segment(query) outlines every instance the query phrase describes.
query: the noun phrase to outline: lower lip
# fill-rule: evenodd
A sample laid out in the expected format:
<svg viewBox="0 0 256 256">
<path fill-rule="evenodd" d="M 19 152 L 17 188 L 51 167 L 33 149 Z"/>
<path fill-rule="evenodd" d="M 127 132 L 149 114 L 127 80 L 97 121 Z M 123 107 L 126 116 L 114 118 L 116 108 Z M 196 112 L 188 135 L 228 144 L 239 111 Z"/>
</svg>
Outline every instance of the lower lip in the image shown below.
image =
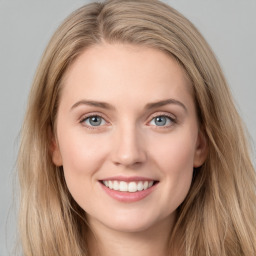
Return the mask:
<svg viewBox="0 0 256 256">
<path fill-rule="evenodd" d="M 155 188 L 157 184 L 156 184 L 145 190 L 134 192 L 123 192 L 115 190 L 110 189 L 104 185 L 100 182 L 99 182 L 104 191 L 112 198 L 122 202 L 134 202 L 139 201 L 143 199 L 149 195 L 151 193 L 152 193 Z"/>
</svg>

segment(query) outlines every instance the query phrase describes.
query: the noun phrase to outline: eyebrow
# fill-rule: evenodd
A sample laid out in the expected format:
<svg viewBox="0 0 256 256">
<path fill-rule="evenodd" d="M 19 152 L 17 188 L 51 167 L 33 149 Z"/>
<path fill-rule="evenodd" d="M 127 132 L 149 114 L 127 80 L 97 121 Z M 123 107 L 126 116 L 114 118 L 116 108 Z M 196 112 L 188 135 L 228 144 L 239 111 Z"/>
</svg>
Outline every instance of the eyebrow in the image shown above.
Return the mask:
<svg viewBox="0 0 256 256">
<path fill-rule="evenodd" d="M 181 102 L 177 100 L 173 99 L 165 99 L 167 100 L 157 101 L 159 102 L 148 103 L 145 107 L 145 109 L 150 109 L 160 107 L 171 104 L 174 104 L 179 106 L 183 108 L 186 112 L 188 111 L 185 105 Z"/>
<path fill-rule="evenodd" d="M 97 101 L 92 100 L 88 100 L 84 99 L 77 102 L 73 105 L 72 104 L 71 110 L 81 105 L 87 105 L 101 108 L 110 110 L 114 110 L 116 108 L 109 103 Z M 181 102 L 177 100 L 173 99 L 168 99 L 164 100 L 151 103 L 146 104 L 145 109 L 148 110 L 155 108 L 161 107 L 166 105 L 173 104 L 177 105 L 181 107 L 187 112 L 187 109 L 185 105 Z"/>
<path fill-rule="evenodd" d="M 109 109 L 111 110 L 116 109 L 113 106 L 108 103 L 102 102 L 91 100 L 81 100 L 79 101 L 73 105 L 72 104 L 71 110 L 81 105 L 87 105 L 101 108 L 105 109 Z"/>
</svg>

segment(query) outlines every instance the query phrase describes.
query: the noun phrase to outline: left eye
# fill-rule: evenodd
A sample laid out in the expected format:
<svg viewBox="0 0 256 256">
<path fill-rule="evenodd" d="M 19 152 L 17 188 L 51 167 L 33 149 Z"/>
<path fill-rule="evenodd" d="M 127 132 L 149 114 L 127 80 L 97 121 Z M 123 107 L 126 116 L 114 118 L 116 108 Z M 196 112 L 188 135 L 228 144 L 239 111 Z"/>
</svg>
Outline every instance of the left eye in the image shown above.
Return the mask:
<svg viewBox="0 0 256 256">
<path fill-rule="evenodd" d="M 151 125 L 160 126 L 167 126 L 171 125 L 174 121 L 173 119 L 167 116 L 157 116 L 153 118 L 150 122 Z"/>
<path fill-rule="evenodd" d="M 92 116 L 85 118 L 83 122 L 87 124 L 85 125 L 92 126 L 98 126 L 105 125 L 106 123 L 106 122 L 102 117 L 95 115 L 96 116 Z"/>
</svg>

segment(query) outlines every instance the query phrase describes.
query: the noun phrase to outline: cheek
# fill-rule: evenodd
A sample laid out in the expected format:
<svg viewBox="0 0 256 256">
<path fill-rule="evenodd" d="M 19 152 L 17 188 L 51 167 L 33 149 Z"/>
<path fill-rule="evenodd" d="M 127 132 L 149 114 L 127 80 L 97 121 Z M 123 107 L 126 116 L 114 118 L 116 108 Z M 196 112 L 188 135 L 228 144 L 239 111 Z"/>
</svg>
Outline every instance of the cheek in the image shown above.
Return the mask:
<svg viewBox="0 0 256 256">
<path fill-rule="evenodd" d="M 97 138 L 97 139 L 93 136 L 86 136 L 83 131 L 78 131 L 80 132 L 72 133 L 64 132 L 60 139 L 61 142 L 60 147 L 63 163 L 64 168 L 71 171 L 74 173 L 83 175 L 88 172 L 89 173 L 94 173 L 98 166 L 103 161 L 105 153 L 104 144 L 104 138 Z"/>
<path fill-rule="evenodd" d="M 193 170 L 193 163 L 195 151 L 196 143 L 196 136 L 189 133 L 181 133 L 183 134 L 176 133 L 170 134 L 170 136 L 160 138 L 158 137 L 155 141 L 151 143 L 151 154 L 155 160 L 161 167 L 162 170 L 167 174 L 171 174 L 178 175 L 189 170 Z"/>
<path fill-rule="evenodd" d="M 176 209 L 184 200 L 188 192 L 191 185 L 192 178 L 193 172 L 193 163 L 195 148 L 195 138 L 188 133 L 181 136 L 170 135 L 169 139 L 167 138 L 160 140 L 155 141 L 155 145 L 152 149 L 152 156 L 154 153 L 154 162 L 157 166 L 157 168 L 161 171 L 162 179 L 163 184 L 164 182 L 165 193 L 162 193 L 161 197 L 162 203 L 170 202 L 168 212 Z"/>
<path fill-rule="evenodd" d="M 191 184 L 192 177 L 193 171 L 193 149 L 188 146 L 183 146 L 178 145 L 171 147 L 169 147 L 165 154 L 163 158 L 162 166 L 162 170 L 167 177 L 170 187 L 174 189 L 176 194 L 180 193 L 182 197 L 186 195 L 188 191 Z"/>
<path fill-rule="evenodd" d="M 100 139 L 95 140 L 94 136 L 87 136 L 82 132 L 72 133 L 63 131 L 63 133 L 59 133 L 60 149 L 63 162 L 63 166 L 64 174 L 67 185 L 70 192 L 74 198 L 83 208 L 83 204 L 91 198 L 84 196 L 90 193 L 94 190 L 93 184 L 96 184 L 92 181 L 96 179 L 96 175 L 98 171 L 101 167 L 106 155 L 106 151 L 102 145 L 102 140 Z"/>
</svg>

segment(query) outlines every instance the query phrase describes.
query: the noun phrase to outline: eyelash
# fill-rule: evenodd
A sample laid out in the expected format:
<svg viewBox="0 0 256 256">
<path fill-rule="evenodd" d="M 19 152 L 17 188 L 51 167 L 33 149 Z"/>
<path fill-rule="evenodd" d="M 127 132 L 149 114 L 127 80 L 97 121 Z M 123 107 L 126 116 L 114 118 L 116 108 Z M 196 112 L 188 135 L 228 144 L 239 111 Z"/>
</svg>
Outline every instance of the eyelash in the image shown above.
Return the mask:
<svg viewBox="0 0 256 256">
<path fill-rule="evenodd" d="M 94 113 L 90 114 L 82 118 L 83 119 L 79 122 L 82 124 L 87 128 L 90 129 L 99 129 L 101 126 L 102 125 L 96 126 L 85 124 L 85 121 L 90 118 L 95 117 L 99 117 L 103 119 L 106 123 L 107 124 L 109 123 L 106 121 L 106 117 L 105 119 L 101 114 L 97 113 Z"/>
<path fill-rule="evenodd" d="M 154 125 L 154 128 L 157 129 L 161 129 L 165 128 L 163 129 L 169 128 L 176 124 L 177 123 L 176 118 L 175 118 L 172 116 L 165 113 L 158 113 L 152 117 L 148 123 L 152 123 L 151 122 L 158 117 L 163 117 L 169 119 L 169 120 L 171 123 L 170 125 L 166 125 L 160 126 Z"/>
<path fill-rule="evenodd" d="M 169 128 L 175 124 L 177 123 L 176 118 L 175 118 L 172 116 L 165 113 L 161 114 L 162 113 L 157 113 L 159 114 L 156 114 L 151 118 L 149 122 L 147 122 L 148 124 L 152 122 L 155 118 L 159 117 L 163 117 L 169 119 L 169 120 L 171 123 L 171 124 L 166 126 L 166 125 L 161 126 L 153 125 L 155 129 Z M 105 124 L 109 124 L 106 120 L 101 114 L 97 113 L 93 113 L 91 114 L 86 116 L 81 119 L 80 123 L 84 125 L 86 128 L 91 129 L 97 129 L 101 128 L 102 125 L 96 126 L 85 124 L 85 121 L 88 120 L 93 117 L 98 117 L 102 118 L 102 120 L 107 123 Z M 150 126 L 149 124 L 148 126 Z"/>
</svg>

